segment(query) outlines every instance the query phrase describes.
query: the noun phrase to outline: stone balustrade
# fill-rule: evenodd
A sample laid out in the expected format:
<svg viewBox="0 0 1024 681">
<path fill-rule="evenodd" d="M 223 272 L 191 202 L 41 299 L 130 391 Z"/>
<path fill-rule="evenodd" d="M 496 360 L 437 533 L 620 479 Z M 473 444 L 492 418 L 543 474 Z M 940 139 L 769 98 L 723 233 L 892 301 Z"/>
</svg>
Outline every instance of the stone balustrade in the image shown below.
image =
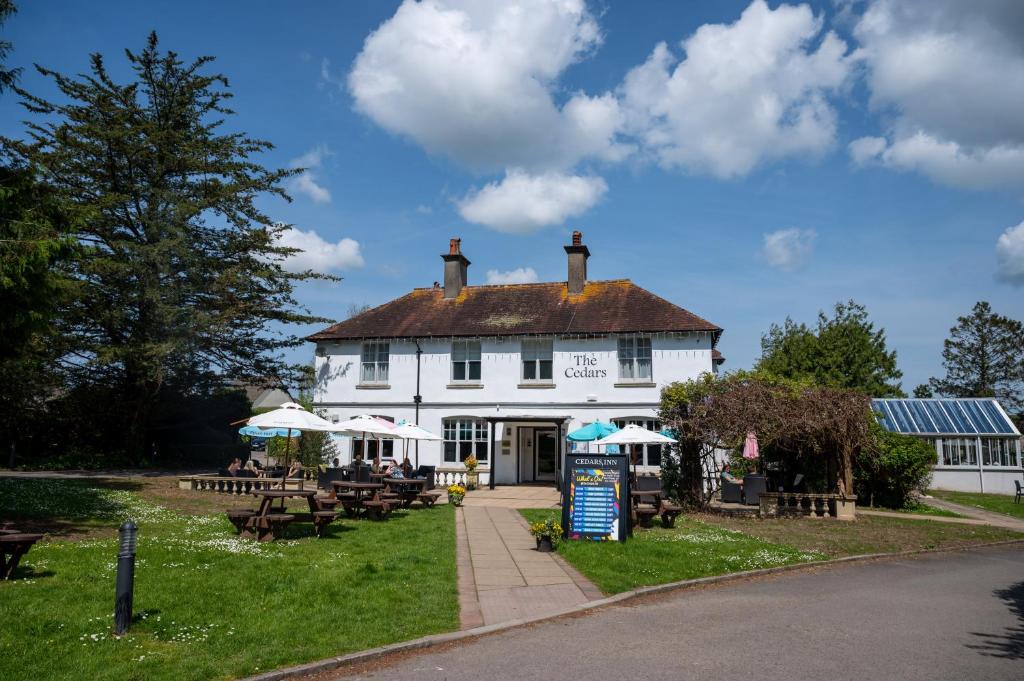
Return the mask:
<svg viewBox="0 0 1024 681">
<path fill-rule="evenodd" d="M 179 477 L 179 489 L 239 495 L 249 494 L 255 490 L 280 489 L 282 478 L 260 478 L 202 475 L 193 475 Z M 299 478 L 290 478 L 285 481 L 285 489 L 304 489 L 306 480 Z"/>
<path fill-rule="evenodd" d="M 842 520 L 855 520 L 855 507 L 856 497 L 847 497 L 837 494 L 823 494 L 803 492 L 766 492 L 759 495 L 760 514 L 761 518 L 773 518 L 791 516 L 805 516 L 815 518 L 833 517 Z"/>
</svg>

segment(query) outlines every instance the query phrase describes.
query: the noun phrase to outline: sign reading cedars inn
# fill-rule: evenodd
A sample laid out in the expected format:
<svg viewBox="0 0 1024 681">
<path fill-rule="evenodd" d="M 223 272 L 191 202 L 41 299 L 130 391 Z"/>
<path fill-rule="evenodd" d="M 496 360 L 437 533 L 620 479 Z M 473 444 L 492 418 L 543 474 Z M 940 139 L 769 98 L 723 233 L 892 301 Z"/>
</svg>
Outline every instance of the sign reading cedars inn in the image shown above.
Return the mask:
<svg viewBox="0 0 1024 681">
<path fill-rule="evenodd" d="M 565 377 L 570 378 L 607 378 L 607 369 L 598 368 L 598 359 L 595 353 L 575 353 L 570 355 L 571 359 L 571 366 L 567 367 L 564 372 Z"/>
<path fill-rule="evenodd" d="M 629 533 L 630 499 L 627 456 L 621 455 L 568 454 L 566 458 L 565 476 L 563 488 L 566 494 L 562 507 L 562 524 L 566 537 L 570 539 L 588 539 L 602 541 L 624 541 Z"/>
</svg>

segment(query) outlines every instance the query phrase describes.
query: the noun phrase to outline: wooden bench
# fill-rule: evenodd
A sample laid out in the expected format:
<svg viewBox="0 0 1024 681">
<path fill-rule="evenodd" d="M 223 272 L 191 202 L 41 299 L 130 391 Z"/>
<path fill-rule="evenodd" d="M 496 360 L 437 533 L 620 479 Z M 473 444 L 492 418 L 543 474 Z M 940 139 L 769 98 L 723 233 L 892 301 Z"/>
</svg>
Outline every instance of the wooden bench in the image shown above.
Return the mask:
<svg viewBox="0 0 1024 681">
<path fill-rule="evenodd" d="M 317 497 L 315 501 L 321 510 L 334 510 L 342 501 L 341 499 L 329 497 Z"/>
<path fill-rule="evenodd" d="M 664 503 L 661 508 L 661 513 L 662 527 L 670 529 L 674 527 L 674 523 L 676 518 L 683 510 L 680 506 Z"/>
<path fill-rule="evenodd" d="M 15 571 L 21 559 L 36 542 L 43 538 L 44 534 L 35 534 L 12 532 L 8 530 L 0 535 L 0 579 L 7 580 L 13 579 Z"/>
<path fill-rule="evenodd" d="M 279 513 L 269 513 L 261 517 L 255 518 L 258 522 L 257 533 L 257 538 L 260 542 L 273 541 L 274 539 L 283 537 L 288 525 L 296 519 L 294 515 Z"/>
<path fill-rule="evenodd" d="M 648 528 L 652 527 L 652 520 L 659 512 L 658 508 L 651 506 L 637 506 L 634 510 L 638 525 L 643 528 Z"/>
<path fill-rule="evenodd" d="M 334 521 L 339 516 L 338 512 L 331 510 L 324 510 L 312 512 L 312 520 L 317 537 L 322 537 L 330 523 Z"/>
<path fill-rule="evenodd" d="M 368 517 L 374 520 L 382 520 L 387 518 L 390 514 L 393 508 L 392 503 L 386 500 L 369 500 L 361 503 L 366 512 Z"/>
<path fill-rule="evenodd" d="M 251 518 L 257 515 L 257 511 L 253 510 L 230 509 L 225 512 L 229 520 L 235 527 L 237 532 L 240 534 L 244 532 Z"/>
<path fill-rule="evenodd" d="M 441 492 L 423 492 L 416 495 L 416 500 L 422 503 L 424 507 L 432 507 L 441 496 Z"/>
</svg>

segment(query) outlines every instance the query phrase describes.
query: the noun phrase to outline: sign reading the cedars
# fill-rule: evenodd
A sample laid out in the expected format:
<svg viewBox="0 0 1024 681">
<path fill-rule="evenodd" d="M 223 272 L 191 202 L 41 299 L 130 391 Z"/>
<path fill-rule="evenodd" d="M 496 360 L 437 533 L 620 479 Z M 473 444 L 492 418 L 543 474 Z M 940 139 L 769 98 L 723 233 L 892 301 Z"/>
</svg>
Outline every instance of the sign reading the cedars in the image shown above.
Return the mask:
<svg viewBox="0 0 1024 681">
<path fill-rule="evenodd" d="M 627 456 L 621 455 L 567 454 L 566 459 L 564 486 L 566 496 L 562 508 L 562 524 L 566 538 L 605 541 L 624 541 L 628 535 L 630 501 L 629 496 L 628 465 Z"/>
<path fill-rule="evenodd" d="M 597 368 L 598 360 L 596 355 L 592 353 L 577 353 L 571 355 L 572 365 L 566 368 L 564 372 L 565 377 L 570 378 L 603 378 L 607 377 L 607 369 Z"/>
</svg>

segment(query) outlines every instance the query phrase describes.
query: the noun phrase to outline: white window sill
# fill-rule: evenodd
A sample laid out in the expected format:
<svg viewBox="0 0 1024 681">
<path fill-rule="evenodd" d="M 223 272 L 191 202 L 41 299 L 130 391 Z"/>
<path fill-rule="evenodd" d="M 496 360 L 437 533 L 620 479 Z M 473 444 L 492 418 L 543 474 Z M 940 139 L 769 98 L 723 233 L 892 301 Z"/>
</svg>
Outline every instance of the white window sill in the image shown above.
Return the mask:
<svg viewBox="0 0 1024 681">
<path fill-rule="evenodd" d="M 657 384 L 652 381 L 619 381 L 614 384 L 614 387 L 619 388 L 655 388 Z"/>
<path fill-rule="evenodd" d="M 356 389 L 361 390 L 383 390 L 390 389 L 390 385 L 386 383 L 360 383 L 356 385 Z"/>
<path fill-rule="evenodd" d="M 485 386 L 479 382 L 452 382 L 445 386 L 449 389 L 481 389 Z"/>
<path fill-rule="evenodd" d="M 521 389 L 552 389 L 556 388 L 556 384 L 554 382 L 538 381 L 523 381 L 516 386 Z"/>
</svg>

